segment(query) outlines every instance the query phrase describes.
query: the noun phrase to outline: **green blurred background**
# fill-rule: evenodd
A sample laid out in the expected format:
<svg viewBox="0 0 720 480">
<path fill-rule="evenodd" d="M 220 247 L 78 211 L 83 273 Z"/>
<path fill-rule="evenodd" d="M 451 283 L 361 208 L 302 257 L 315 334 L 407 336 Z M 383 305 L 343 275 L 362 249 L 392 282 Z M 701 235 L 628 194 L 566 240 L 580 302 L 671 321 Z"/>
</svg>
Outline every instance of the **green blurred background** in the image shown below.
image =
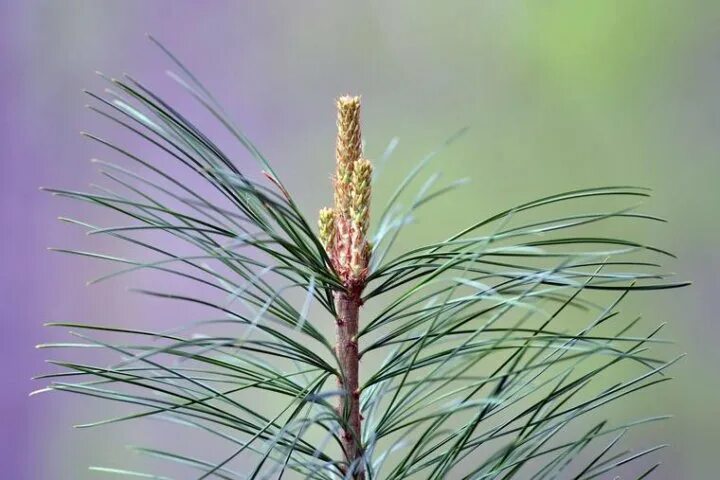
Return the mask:
<svg viewBox="0 0 720 480">
<path fill-rule="evenodd" d="M 633 232 L 680 256 L 670 267 L 695 285 L 674 293 L 640 295 L 632 307 L 643 310 L 650 325 L 668 321 L 666 336 L 678 341 L 673 351 L 690 353 L 672 372 L 675 382 L 624 403 L 622 409 L 676 414 L 674 419 L 645 434 L 672 445 L 660 455 L 664 465 L 654 479 L 715 479 L 720 434 L 720 351 L 716 346 L 720 331 L 713 307 L 719 294 L 720 120 L 720 1 L 623 0 L 543 1 L 206 2 L 134 1 L 5 1 L 0 7 L 2 109 L 0 195 L 4 220 L 0 356 L 2 374 L 0 448 L 3 479 L 88 479 L 87 464 L 117 463 L 118 447 L 140 431 L 149 442 L 164 438 L 153 422 L 103 431 L 72 431 L 69 425 L 102 415 L 104 406 L 65 397 L 25 397 L 36 385 L 28 377 L 42 371 L 46 352 L 32 350 L 34 344 L 61 337 L 40 327 L 46 321 L 132 322 L 147 317 L 146 304 L 125 294 L 122 283 L 88 289 L 82 283 L 107 269 L 96 264 L 45 253 L 46 245 L 76 246 L 77 232 L 52 220 L 76 207 L 36 193 L 41 184 L 80 188 L 98 178 L 86 159 L 99 155 L 98 148 L 81 140 L 76 131 L 92 128 L 96 119 L 83 110 L 82 87 L 102 88 L 92 72 L 97 69 L 116 75 L 126 71 L 180 102 L 190 104 L 163 74 L 169 64 L 145 39 L 144 32 L 154 33 L 201 77 L 276 166 L 310 216 L 331 197 L 328 177 L 333 167 L 334 96 L 347 92 L 362 94 L 366 153 L 378 157 L 392 137 L 399 136 L 399 148 L 376 188 L 376 198 L 386 198 L 406 170 L 460 127 L 470 126 L 468 134 L 437 160 L 447 178 L 470 176 L 474 181 L 447 202 L 427 210 L 412 242 L 432 238 L 508 206 L 560 190 L 614 184 L 646 185 L 656 192 L 646 210 L 669 219 L 669 226 L 632 226 Z"/>
</svg>

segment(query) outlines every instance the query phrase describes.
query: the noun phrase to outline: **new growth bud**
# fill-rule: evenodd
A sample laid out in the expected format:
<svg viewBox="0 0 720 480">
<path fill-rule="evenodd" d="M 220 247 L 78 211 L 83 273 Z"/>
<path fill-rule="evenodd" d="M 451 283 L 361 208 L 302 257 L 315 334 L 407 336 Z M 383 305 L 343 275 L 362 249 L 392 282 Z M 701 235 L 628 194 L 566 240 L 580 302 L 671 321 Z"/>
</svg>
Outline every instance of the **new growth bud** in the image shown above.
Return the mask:
<svg viewBox="0 0 720 480">
<path fill-rule="evenodd" d="M 350 190 L 354 165 L 361 155 L 360 106 L 360 97 L 343 96 L 336 101 L 337 113 L 336 167 L 335 184 L 335 205 L 340 215 L 345 215 L 349 212 Z"/>
<path fill-rule="evenodd" d="M 338 163 L 344 163 L 350 166 L 360 158 L 361 154 L 360 106 L 360 97 L 343 96 L 338 98 L 336 103 L 337 109 L 337 125 L 338 131 L 337 135 L 336 156 Z"/>
<path fill-rule="evenodd" d="M 348 287 L 362 285 L 367 275 L 367 269 L 371 249 L 366 237 L 369 229 L 372 166 L 369 160 L 362 158 L 362 145 L 360 123 L 360 97 L 344 96 L 337 99 L 337 119 L 336 172 L 334 178 L 334 190 L 335 204 L 333 209 L 326 208 L 320 211 L 319 228 L 320 241 L 328 252 L 334 267 Z"/>
<path fill-rule="evenodd" d="M 333 209 L 327 207 L 320 210 L 318 224 L 320 241 L 327 252 L 330 253 L 334 237 L 335 227 L 335 214 Z"/>
<path fill-rule="evenodd" d="M 369 226 L 369 209 L 371 190 L 371 186 L 372 166 L 369 160 L 363 158 L 357 161 L 354 166 L 352 178 L 350 206 L 350 216 L 355 226 L 361 233 L 363 237 L 367 234 Z"/>
</svg>

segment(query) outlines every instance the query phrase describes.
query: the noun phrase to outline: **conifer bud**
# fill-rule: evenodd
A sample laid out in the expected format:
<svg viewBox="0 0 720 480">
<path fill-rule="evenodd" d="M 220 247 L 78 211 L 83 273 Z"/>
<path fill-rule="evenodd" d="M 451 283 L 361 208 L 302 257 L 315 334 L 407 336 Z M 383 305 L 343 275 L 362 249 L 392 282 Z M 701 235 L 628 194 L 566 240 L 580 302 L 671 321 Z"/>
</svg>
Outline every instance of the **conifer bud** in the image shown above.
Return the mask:
<svg viewBox="0 0 720 480">
<path fill-rule="evenodd" d="M 345 215 L 349 213 L 350 192 L 352 180 L 352 174 L 355 162 L 361 157 L 360 106 L 360 97 L 343 96 L 337 99 L 337 133 L 336 154 L 337 168 L 335 180 L 335 201 L 338 214 Z"/>
<path fill-rule="evenodd" d="M 327 207 L 320 210 L 318 224 L 320 242 L 328 253 L 332 247 L 335 231 L 335 213 L 333 209 Z"/>
<path fill-rule="evenodd" d="M 372 165 L 369 160 L 363 158 L 357 161 L 354 166 L 352 178 L 350 209 L 350 216 L 355 226 L 364 238 L 368 231 L 369 225 L 369 212 L 371 189 Z"/>
<path fill-rule="evenodd" d="M 337 138 L 336 153 L 337 167 L 334 179 L 335 195 L 335 204 L 333 209 L 326 208 L 320 211 L 319 228 L 320 240 L 328 253 L 334 268 L 346 285 L 357 287 L 365 281 L 371 249 L 366 238 L 369 227 L 369 212 L 371 189 L 372 166 L 369 160 L 361 158 L 362 154 L 360 123 L 360 97 L 344 96 L 337 99 Z"/>
</svg>

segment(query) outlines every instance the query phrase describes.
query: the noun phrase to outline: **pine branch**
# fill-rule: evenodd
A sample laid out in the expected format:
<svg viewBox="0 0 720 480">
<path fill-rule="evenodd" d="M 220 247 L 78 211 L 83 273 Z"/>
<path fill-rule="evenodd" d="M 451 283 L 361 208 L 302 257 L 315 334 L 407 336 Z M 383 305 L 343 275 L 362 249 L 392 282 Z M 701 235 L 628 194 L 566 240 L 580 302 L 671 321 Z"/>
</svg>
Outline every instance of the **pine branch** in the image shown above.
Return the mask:
<svg viewBox="0 0 720 480">
<path fill-rule="evenodd" d="M 45 189 L 53 195 L 87 203 L 121 219 L 118 224 L 100 225 L 65 217 L 61 220 L 94 236 L 106 236 L 132 246 L 138 257 L 63 248 L 53 250 L 102 261 L 117 267 L 90 284 L 150 270 L 169 279 L 158 288 L 132 290 L 164 302 L 180 302 L 205 309 L 210 316 L 165 331 L 57 321 L 47 325 L 71 330 L 71 341 L 39 345 L 48 349 L 103 352 L 109 357 L 88 364 L 75 360 L 50 360 L 57 370 L 37 377 L 50 383 L 36 392 L 61 391 L 125 405 L 132 410 L 115 417 L 87 420 L 78 427 L 96 428 L 155 418 L 190 430 L 193 443 L 210 436 L 226 446 L 217 458 L 203 458 L 201 448 L 191 455 L 156 447 L 132 446 L 134 452 L 177 464 L 198 478 L 408 479 L 602 478 L 623 465 L 653 456 L 664 444 L 633 450 L 621 445 L 628 430 L 668 418 L 663 414 L 628 420 L 596 419 L 606 406 L 669 381 L 666 371 L 676 361 L 658 357 L 652 347 L 669 342 L 638 318 L 622 313 L 623 301 L 636 292 L 678 288 L 688 283 L 672 281 L 659 262 L 673 254 L 635 239 L 591 232 L 630 222 L 665 222 L 662 218 L 640 212 L 635 202 L 651 196 L 647 188 L 608 185 L 553 194 L 506 209 L 429 243 L 398 253 L 398 244 L 424 207 L 467 183 L 466 178 L 442 184 L 440 172 L 428 173 L 433 161 L 464 133 L 464 128 L 422 159 L 396 187 L 377 217 L 370 210 L 372 186 L 399 144 L 394 138 L 374 165 L 363 156 L 359 97 L 343 96 L 337 100 L 336 164 L 333 206 L 320 211 L 317 230 L 306 219 L 278 173 L 187 67 L 152 37 L 179 71 L 169 75 L 217 120 L 258 164 L 255 172 L 242 172 L 211 138 L 159 95 L 133 77 L 108 78 L 108 95 L 87 92 L 99 117 L 132 134 L 155 153 L 149 157 L 89 132 L 83 136 L 128 163 L 94 160 L 107 184 L 86 192 L 69 189 Z M 118 467 L 91 467 L 96 472 L 138 478 L 168 478 L 158 474 L 137 471 L 120 458 Z M 196 287 L 190 294 L 172 291 L 171 277 Z M 360 316 L 364 304 L 382 302 L 374 317 Z M 365 358 L 385 358 L 373 371 L 362 369 Z M 186 175 L 155 160 L 155 154 L 174 162 Z M 648 478 L 659 465 L 653 459 L 640 478 Z M 187 178 L 203 182 L 205 191 L 192 186 Z M 336 337 L 325 335 L 332 318 Z"/>
</svg>

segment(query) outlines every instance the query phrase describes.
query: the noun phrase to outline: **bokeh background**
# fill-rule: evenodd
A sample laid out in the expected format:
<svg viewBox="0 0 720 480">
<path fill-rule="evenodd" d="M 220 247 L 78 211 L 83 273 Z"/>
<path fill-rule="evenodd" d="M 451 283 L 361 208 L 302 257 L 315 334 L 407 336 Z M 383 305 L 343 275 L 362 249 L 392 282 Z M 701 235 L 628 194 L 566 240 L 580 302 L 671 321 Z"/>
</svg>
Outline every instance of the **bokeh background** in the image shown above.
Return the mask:
<svg viewBox="0 0 720 480">
<path fill-rule="evenodd" d="M 94 70 L 114 75 L 129 71 L 192 113 L 197 109 L 164 74 L 170 63 L 144 38 L 150 31 L 176 52 L 204 81 L 272 161 L 310 214 L 330 198 L 328 175 L 333 166 L 334 96 L 347 92 L 363 94 L 367 153 L 378 156 L 393 135 L 401 139 L 396 156 L 376 190 L 378 197 L 387 196 L 402 172 L 460 127 L 471 126 L 468 135 L 441 158 L 440 165 L 448 177 L 471 176 L 475 182 L 457 194 L 450 207 L 428 212 L 433 227 L 417 230 L 427 237 L 505 207 L 559 190 L 613 184 L 639 184 L 654 188 L 655 197 L 646 210 L 670 219 L 669 225 L 638 232 L 680 256 L 670 267 L 695 285 L 675 293 L 640 296 L 636 302 L 651 323 L 668 322 L 666 336 L 677 340 L 676 350 L 690 355 L 672 370 L 675 382 L 628 402 L 625 408 L 676 414 L 674 419 L 633 439 L 670 442 L 671 447 L 659 454 L 664 464 L 654 479 L 715 479 L 720 441 L 720 324 L 717 320 L 720 261 L 720 93 L 720 1 L 631 0 L 438 2 L 434 1 L 353 2 L 295 1 L 252 2 L 118 1 L 2 1 L 0 5 L 0 197 L 2 216 L 0 293 L 0 477 L 10 480 L 91 478 L 87 464 L 116 464 L 125 442 L 164 438 L 152 422 L 96 431 L 73 430 L 70 425 L 98 417 L 106 406 L 61 395 L 26 396 L 40 385 L 29 377 L 44 371 L 49 354 L 33 345 L 67 337 L 41 326 L 46 321 L 91 321 L 136 324 L 158 320 L 149 304 L 124 291 L 130 279 L 87 288 L 84 281 L 108 271 L 106 265 L 46 252 L 46 246 L 89 246 L 78 229 L 56 222 L 57 215 L 82 213 L 84 207 L 53 199 L 36 188 L 43 185 L 82 189 L 98 178 L 88 159 L 108 153 L 77 135 L 83 129 L 110 131 L 85 109 L 82 88 L 102 89 Z M 238 164 L 255 169 L 247 158 L 238 157 Z"/>
</svg>

